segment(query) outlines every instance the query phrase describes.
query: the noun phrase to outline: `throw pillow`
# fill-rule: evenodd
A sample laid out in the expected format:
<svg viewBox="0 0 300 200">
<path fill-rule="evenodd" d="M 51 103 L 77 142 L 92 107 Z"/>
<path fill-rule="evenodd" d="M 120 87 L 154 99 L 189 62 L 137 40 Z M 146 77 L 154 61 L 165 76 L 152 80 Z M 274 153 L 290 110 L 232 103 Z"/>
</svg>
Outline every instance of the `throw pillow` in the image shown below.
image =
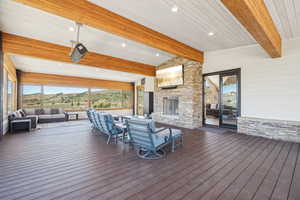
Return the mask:
<svg viewBox="0 0 300 200">
<path fill-rule="evenodd" d="M 20 112 L 18 111 L 16 111 L 15 114 L 17 118 L 21 118 L 22 116 Z"/>
<path fill-rule="evenodd" d="M 18 110 L 22 117 L 25 117 L 26 116 L 25 112 L 21 109 L 19 110 Z"/>
<path fill-rule="evenodd" d="M 12 118 L 16 118 L 17 117 L 16 112 L 13 112 L 11 115 Z"/>
<path fill-rule="evenodd" d="M 217 104 L 211 104 L 211 107 L 209 108 L 213 109 L 217 109 Z"/>
<path fill-rule="evenodd" d="M 35 109 L 35 115 L 43 115 L 44 114 L 44 110 L 42 109 Z"/>
<path fill-rule="evenodd" d="M 35 115 L 35 109 L 34 108 L 30 108 L 28 109 L 23 109 L 26 116 L 29 115 Z"/>
</svg>

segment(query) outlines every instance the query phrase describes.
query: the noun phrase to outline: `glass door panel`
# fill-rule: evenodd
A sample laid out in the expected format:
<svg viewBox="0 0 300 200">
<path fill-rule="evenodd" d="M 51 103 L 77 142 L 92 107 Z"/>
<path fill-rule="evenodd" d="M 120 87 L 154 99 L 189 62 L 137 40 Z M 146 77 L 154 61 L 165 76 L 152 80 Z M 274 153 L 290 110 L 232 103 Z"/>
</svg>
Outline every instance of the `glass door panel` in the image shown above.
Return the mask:
<svg viewBox="0 0 300 200">
<path fill-rule="evenodd" d="M 232 70 L 224 71 L 204 75 L 204 110 L 203 108 L 204 124 L 207 125 L 211 125 L 223 127 L 236 128 L 237 124 L 237 117 L 240 116 L 240 69 L 236 69 Z"/>
<path fill-rule="evenodd" d="M 221 125 L 228 126 L 236 126 L 237 124 L 237 118 L 239 114 L 238 90 L 238 78 L 237 74 L 231 74 L 229 75 L 221 75 Z"/>
<path fill-rule="evenodd" d="M 142 86 L 138 86 L 137 89 L 137 115 L 144 115 L 144 87 Z"/>
<path fill-rule="evenodd" d="M 220 84 L 220 76 L 218 75 L 212 75 L 208 76 L 205 76 L 204 81 L 204 100 L 205 104 L 204 111 L 204 121 L 206 125 L 210 125 L 219 126 L 219 122 L 220 122 L 219 118 L 220 114 L 219 97 L 220 89 L 219 82 Z"/>
</svg>

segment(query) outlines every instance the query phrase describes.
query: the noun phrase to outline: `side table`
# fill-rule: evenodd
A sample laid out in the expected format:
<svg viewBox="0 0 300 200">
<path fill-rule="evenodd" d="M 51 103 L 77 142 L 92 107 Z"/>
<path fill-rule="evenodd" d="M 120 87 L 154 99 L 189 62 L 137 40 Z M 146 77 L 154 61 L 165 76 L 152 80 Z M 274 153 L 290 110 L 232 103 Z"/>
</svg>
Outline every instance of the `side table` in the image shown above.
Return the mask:
<svg viewBox="0 0 300 200">
<path fill-rule="evenodd" d="M 71 115 L 75 116 L 76 120 L 80 119 L 79 118 L 79 113 L 70 112 L 68 113 L 69 112 L 65 113 L 67 117 L 67 121 L 71 120 L 70 119 L 70 116 L 73 116 Z"/>
</svg>

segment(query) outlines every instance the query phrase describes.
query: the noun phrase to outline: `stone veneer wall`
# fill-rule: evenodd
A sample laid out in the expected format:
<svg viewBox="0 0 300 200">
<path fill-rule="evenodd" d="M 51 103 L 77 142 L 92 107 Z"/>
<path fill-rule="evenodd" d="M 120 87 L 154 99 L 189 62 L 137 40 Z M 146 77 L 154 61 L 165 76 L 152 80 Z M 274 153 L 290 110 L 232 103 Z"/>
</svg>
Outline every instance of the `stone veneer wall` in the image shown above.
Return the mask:
<svg viewBox="0 0 300 200">
<path fill-rule="evenodd" d="M 155 121 L 159 122 L 192 129 L 202 126 L 202 65 L 198 62 L 193 61 L 180 57 L 176 57 L 158 66 L 158 69 L 161 69 L 182 64 L 184 65 L 184 85 L 179 86 L 175 89 L 161 89 L 157 87 L 157 81 L 155 81 L 154 104 L 154 114 L 153 112 L 152 117 Z M 171 97 L 176 95 L 179 99 L 179 116 L 171 116 L 163 115 L 163 97 Z"/>
<path fill-rule="evenodd" d="M 260 136 L 268 138 L 281 140 L 295 142 L 300 142 L 300 122 L 292 121 L 277 120 L 263 119 L 258 118 L 240 117 L 238 120 L 238 132 L 240 133 L 244 133 L 250 135 Z"/>
</svg>

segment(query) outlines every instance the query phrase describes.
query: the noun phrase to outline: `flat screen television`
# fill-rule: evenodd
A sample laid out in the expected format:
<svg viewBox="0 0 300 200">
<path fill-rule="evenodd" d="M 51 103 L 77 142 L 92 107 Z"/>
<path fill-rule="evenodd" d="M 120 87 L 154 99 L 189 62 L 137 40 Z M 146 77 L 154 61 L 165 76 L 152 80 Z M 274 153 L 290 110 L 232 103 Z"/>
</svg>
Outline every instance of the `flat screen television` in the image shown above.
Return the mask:
<svg viewBox="0 0 300 200">
<path fill-rule="evenodd" d="M 183 71 L 183 65 L 179 65 L 177 66 L 170 67 L 163 69 L 157 70 L 156 72 L 156 76 L 158 84 L 158 87 L 163 88 L 176 87 L 174 86 L 182 85 L 184 84 Z"/>
</svg>

